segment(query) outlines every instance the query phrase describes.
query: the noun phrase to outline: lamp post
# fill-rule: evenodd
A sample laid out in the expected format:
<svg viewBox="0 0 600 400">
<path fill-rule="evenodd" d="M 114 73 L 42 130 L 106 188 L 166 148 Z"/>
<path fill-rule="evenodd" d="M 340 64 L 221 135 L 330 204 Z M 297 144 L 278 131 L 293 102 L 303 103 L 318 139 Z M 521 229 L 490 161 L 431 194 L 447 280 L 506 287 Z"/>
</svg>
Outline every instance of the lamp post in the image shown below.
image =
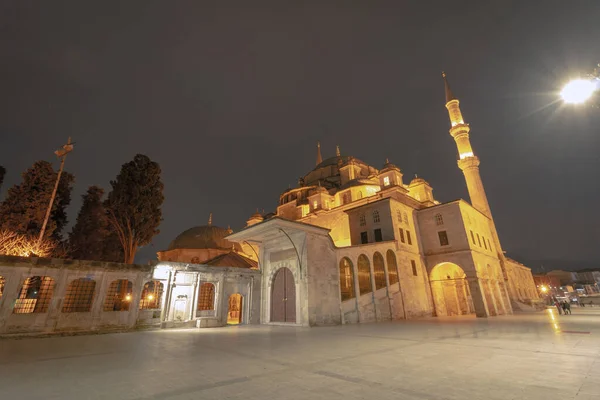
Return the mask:
<svg viewBox="0 0 600 400">
<path fill-rule="evenodd" d="M 564 102 L 568 104 L 582 104 L 588 102 L 596 93 L 600 92 L 600 63 L 597 67 L 591 74 L 586 74 L 583 78 L 575 79 L 568 82 L 564 87 L 560 94 Z M 595 105 L 600 107 L 600 103 Z"/>
<path fill-rule="evenodd" d="M 56 156 L 61 159 L 61 162 L 57 178 L 50 200 L 49 204 L 43 223 L 38 240 L 38 245 L 42 241 L 46 228 L 52 208 L 57 192 L 58 187 L 63 170 L 66 157 L 67 154 L 73 150 L 73 145 L 69 136 L 67 144 L 63 145 L 61 149 L 55 151 Z"/>
</svg>

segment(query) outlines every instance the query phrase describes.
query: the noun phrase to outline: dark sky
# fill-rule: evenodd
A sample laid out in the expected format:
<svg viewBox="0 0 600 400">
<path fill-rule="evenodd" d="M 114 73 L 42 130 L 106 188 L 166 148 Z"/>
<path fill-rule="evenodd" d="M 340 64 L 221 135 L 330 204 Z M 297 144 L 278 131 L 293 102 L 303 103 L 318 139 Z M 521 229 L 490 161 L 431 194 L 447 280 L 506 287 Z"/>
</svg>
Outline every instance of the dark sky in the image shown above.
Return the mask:
<svg viewBox="0 0 600 400">
<path fill-rule="evenodd" d="M 257 207 L 275 211 L 279 194 L 314 166 L 316 141 L 321 140 L 324 157 L 333 155 L 336 147 L 381 169 L 386 156 L 403 170 L 407 184 L 416 172 L 432 184 L 436 198 L 442 202 L 468 196 L 457 162 L 455 145 L 449 134 L 440 71 L 445 70 L 471 129 L 472 146 L 481 159 L 481 172 L 505 250 L 536 268 L 541 263 L 559 267 L 598 266 L 600 171 L 600 110 L 566 107 L 556 102 L 557 91 L 568 78 L 591 71 L 600 58 L 600 1 L 561 1 L 413 1 L 298 2 L 120 1 L 2 1 L 0 7 L 0 162 L 8 171 L 1 194 L 20 179 L 20 173 L 39 159 L 54 160 L 52 152 L 70 136 L 77 142 L 75 152 L 67 158 L 67 169 L 77 177 L 69 219 L 74 222 L 81 196 L 92 183 L 107 188 L 123 164 L 140 152 L 161 163 L 166 197 L 160 235 L 139 253 L 139 262 L 151 259 L 182 230 L 206 223 L 209 212 L 214 212 L 214 224 L 239 230 Z"/>
</svg>

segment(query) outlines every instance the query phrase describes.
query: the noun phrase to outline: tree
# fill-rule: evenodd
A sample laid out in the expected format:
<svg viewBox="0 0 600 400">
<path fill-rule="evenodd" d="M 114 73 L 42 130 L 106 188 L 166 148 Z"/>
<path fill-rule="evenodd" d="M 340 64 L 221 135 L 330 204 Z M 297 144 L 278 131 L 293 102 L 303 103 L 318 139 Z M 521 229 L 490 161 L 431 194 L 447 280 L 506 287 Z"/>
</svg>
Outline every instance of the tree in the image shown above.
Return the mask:
<svg viewBox="0 0 600 400">
<path fill-rule="evenodd" d="M 22 174 L 23 182 L 10 188 L 5 199 L 0 205 L 0 228 L 16 233 L 34 237 L 39 235 L 56 180 L 57 174 L 50 163 L 46 161 L 37 161 L 34 165 Z M 66 207 L 70 204 L 70 196 L 74 180 L 73 175 L 67 172 L 63 172 L 47 226 L 44 238 L 51 238 L 56 241 L 60 241 L 62 230 L 67 223 Z"/>
<path fill-rule="evenodd" d="M 90 186 L 87 191 L 86 194 L 82 195 L 83 203 L 81 208 L 78 214 L 76 222 L 69 234 L 69 247 L 71 251 L 71 257 L 76 259 L 93 260 L 103 260 L 105 241 L 109 234 L 109 224 L 107 216 L 102 200 L 104 191 L 101 187 L 95 186 Z"/>
<path fill-rule="evenodd" d="M 150 160 L 146 155 L 137 154 L 132 161 L 123 165 L 120 172 L 115 181 L 111 181 L 112 190 L 109 194 L 105 204 L 106 209 L 109 217 L 109 221 L 115 230 L 123 249 L 123 259 L 125 263 L 133 263 L 138 247 L 148 244 L 155 235 L 159 233 L 158 227 L 161 221 L 161 207 L 164 200 L 163 191 L 164 186 L 160 178 L 161 170 L 159 164 Z"/>
<path fill-rule="evenodd" d="M 3 182 L 6 171 L 6 169 L 4 167 L 0 166 L 0 189 L 1 189 Z"/>
</svg>

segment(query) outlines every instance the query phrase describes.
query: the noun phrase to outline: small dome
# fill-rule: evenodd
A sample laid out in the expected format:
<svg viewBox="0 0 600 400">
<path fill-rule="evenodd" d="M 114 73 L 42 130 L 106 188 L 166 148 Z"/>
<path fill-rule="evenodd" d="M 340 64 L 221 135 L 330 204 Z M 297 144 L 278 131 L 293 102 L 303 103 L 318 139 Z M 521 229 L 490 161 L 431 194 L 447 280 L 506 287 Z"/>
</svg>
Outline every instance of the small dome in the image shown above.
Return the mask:
<svg viewBox="0 0 600 400">
<path fill-rule="evenodd" d="M 194 227 L 185 231 L 176 237 L 169 245 L 168 250 L 179 249 L 216 249 L 229 250 L 234 249 L 240 251 L 242 250 L 240 245 L 229 241 L 224 238 L 231 233 L 232 230 L 211 225 L 202 226 Z"/>
<path fill-rule="evenodd" d="M 426 182 L 423 178 L 417 177 L 415 177 L 409 184 L 410 186 L 423 183 L 429 185 L 427 181 Z"/>
<path fill-rule="evenodd" d="M 386 159 L 386 161 L 384 165 L 382 170 L 379 172 L 387 171 L 385 170 L 393 169 L 400 170 L 397 166 L 390 162 L 389 163 L 389 159 Z"/>
</svg>

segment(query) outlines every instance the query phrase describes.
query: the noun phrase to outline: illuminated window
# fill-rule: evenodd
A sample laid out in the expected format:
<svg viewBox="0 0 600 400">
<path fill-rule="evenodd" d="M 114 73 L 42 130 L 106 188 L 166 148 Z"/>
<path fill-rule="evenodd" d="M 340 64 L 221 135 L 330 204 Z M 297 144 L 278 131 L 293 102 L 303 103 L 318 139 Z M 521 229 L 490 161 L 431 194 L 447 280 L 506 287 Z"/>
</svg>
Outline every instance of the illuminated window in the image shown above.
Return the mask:
<svg viewBox="0 0 600 400">
<path fill-rule="evenodd" d="M 375 282 L 376 290 L 387 287 L 386 281 L 384 261 L 383 257 L 379 252 L 375 252 L 373 257 Z"/>
<path fill-rule="evenodd" d="M 380 216 L 378 210 L 374 210 L 372 214 L 373 218 L 373 222 L 375 223 L 379 223 L 380 221 Z"/>
<path fill-rule="evenodd" d="M 128 311 L 132 300 L 132 282 L 127 280 L 115 280 L 110 285 L 104 302 L 103 311 Z"/>
<path fill-rule="evenodd" d="M 358 274 L 359 288 L 360 296 L 372 292 L 371 274 L 370 269 L 370 264 L 368 258 L 363 254 L 361 254 L 358 259 Z"/>
<path fill-rule="evenodd" d="M 400 241 L 403 243 L 405 243 L 404 230 L 401 228 L 399 228 L 399 233 Z"/>
<path fill-rule="evenodd" d="M 473 244 L 476 245 L 475 235 L 474 234 L 472 230 L 470 230 L 470 232 Z"/>
<path fill-rule="evenodd" d="M 89 278 L 80 278 L 75 280 L 74 280 L 68 285 L 65 296 L 62 309 L 62 313 L 83 312 L 89 312 L 92 305 L 96 282 Z"/>
<path fill-rule="evenodd" d="M 412 271 L 414 276 L 418 276 L 417 268 L 415 260 L 411 260 Z"/>
<path fill-rule="evenodd" d="M 157 280 L 153 280 L 146 283 L 144 286 L 142 291 L 140 304 L 139 309 L 156 309 L 160 308 L 161 303 L 161 299 L 163 291 L 163 284 Z"/>
<path fill-rule="evenodd" d="M 204 282 L 200 287 L 197 311 L 210 311 L 214 310 L 215 292 L 215 287 L 213 283 Z"/>
<path fill-rule="evenodd" d="M 318 207 L 318 203 L 315 199 L 315 201 L 313 201 L 313 209 L 315 209 L 315 211 Z"/>
<path fill-rule="evenodd" d="M 30 313 L 46 313 L 52 297 L 55 283 L 53 278 L 45 276 L 34 276 L 26 279 L 22 287 L 18 298 L 15 302 L 13 313 L 17 314 Z"/>
<path fill-rule="evenodd" d="M 382 240 L 382 233 L 381 229 L 376 229 L 375 228 L 374 233 L 375 242 L 381 242 Z"/>
<path fill-rule="evenodd" d="M 444 246 L 449 245 L 449 243 L 447 233 L 446 231 L 439 231 L 438 234 L 439 238 L 440 246 Z"/>
<path fill-rule="evenodd" d="M 392 250 L 388 250 L 386 254 L 387 267 L 389 280 L 389 284 L 392 285 L 399 282 L 398 271 L 396 257 L 393 251 Z"/>
<path fill-rule="evenodd" d="M 363 214 L 362 213 L 359 217 L 360 226 L 366 226 L 366 216 Z"/>
<path fill-rule="evenodd" d="M 440 214 L 436 214 L 434 217 L 436 225 L 442 225 L 444 224 L 442 215 Z"/>
<path fill-rule="evenodd" d="M 340 262 L 339 269 L 341 300 L 344 301 L 355 298 L 354 281 L 354 273 L 352 264 L 350 260 L 345 256 Z"/>
<path fill-rule="evenodd" d="M 407 243 L 408 245 L 412 245 L 411 234 L 409 230 L 406 230 L 406 235 Z"/>
<path fill-rule="evenodd" d="M 195 264 L 200 264 L 200 261 L 199 257 L 193 257 L 190 262 L 190 263 Z"/>
<path fill-rule="evenodd" d="M 390 184 L 390 180 L 388 176 L 384 177 L 383 180 L 384 186 L 389 186 Z"/>
<path fill-rule="evenodd" d="M 409 223 L 408 216 L 406 212 L 405 213 L 404 211 L 403 216 L 404 223 L 408 225 Z"/>
</svg>

